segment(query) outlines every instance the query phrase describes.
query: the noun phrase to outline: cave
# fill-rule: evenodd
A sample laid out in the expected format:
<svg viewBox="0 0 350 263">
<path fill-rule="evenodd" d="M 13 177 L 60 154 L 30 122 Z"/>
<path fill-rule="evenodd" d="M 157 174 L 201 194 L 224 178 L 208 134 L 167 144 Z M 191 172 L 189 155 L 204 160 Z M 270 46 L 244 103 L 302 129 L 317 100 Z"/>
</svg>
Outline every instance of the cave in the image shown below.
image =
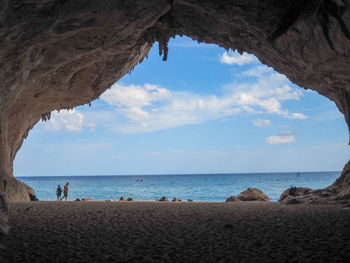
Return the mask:
<svg viewBox="0 0 350 263">
<path fill-rule="evenodd" d="M 324 0 L 275 0 L 253 1 L 227 0 L 218 2 L 206 0 L 152 0 L 148 1 L 40 0 L 27 1 L 17 0 L 1 0 L 0 5 L 0 69 L 1 83 L 0 106 L 1 110 L 0 137 L 0 193 L 5 202 L 28 201 L 35 198 L 34 190 L 13 177 L 13 161 L 25 138 L 38 121 L 50 119 L 50 113 L 55 110 L 71 109 L 79 105 L 87 104 L 96 99 L 107 89 L 132 69 L 146 57 L 154 42 L 159 41 L 159 52 L 163 57 L 163 61 L 167 59 L 169 39 L 178 35 L 187 36 L 199 42 L 216 44 L 225 48 L 253 54 L 263 63 L 285 75 L 294 83 L 305 89 L 311 89 L 335 102 L 350 129 L 350 1 Z M 341 175 L 333 185 L 304 197 L 305 201 L 322 201 L 348 203 L 350 199 L 350 160 L 345 166 Z M 1 220 L 6 221 L 2 215 Z"/>
</svg>

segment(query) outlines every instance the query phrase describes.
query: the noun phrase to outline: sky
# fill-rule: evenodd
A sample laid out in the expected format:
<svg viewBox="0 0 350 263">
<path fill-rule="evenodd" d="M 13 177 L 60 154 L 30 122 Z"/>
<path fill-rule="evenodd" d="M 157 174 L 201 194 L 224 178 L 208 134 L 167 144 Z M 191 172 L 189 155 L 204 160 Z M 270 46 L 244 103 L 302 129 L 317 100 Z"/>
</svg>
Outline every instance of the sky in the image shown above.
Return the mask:
<svg viewBox="0 0 350 263">
<path fill-rule="evenodd" d="M 50 121 L 38 123 L 30 133 L 16 157 L 14 165 L 14 176 L 120 175 L 167 174 L 219 173 L 294 172 L 305 171 L 341 171 L 350 156 L 349 136 L 344 118 L 333 102 L 315 92 L 301 88 L 289 81 L 287 77 L 260 63 L 254 55 L 225 50 L 215 45 L 199 44 L 187 37 L 177 37 L 170 40 L 168 59 L 165 63 L 158 53 L 158 43 L 154 44 L 147 58 L 132 71 L 117 82 L 89 106 L 80 106 L 70 111 L 54 111 Z"/>
</svg>

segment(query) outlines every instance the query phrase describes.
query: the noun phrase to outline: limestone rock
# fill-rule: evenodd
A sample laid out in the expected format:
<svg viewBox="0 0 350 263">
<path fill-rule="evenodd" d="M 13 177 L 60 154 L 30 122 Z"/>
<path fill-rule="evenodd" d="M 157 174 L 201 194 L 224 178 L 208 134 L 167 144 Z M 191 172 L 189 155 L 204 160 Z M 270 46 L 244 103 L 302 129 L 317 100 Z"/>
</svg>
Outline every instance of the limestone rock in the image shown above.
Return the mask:
<svg viewBox="0 0 350 263">
<path fill-rule="evenodd" d="M 169 38 L 178 35 L 186 35 L 197 41 L 216 44 L 227 49 L 235 49 L 256 55 L 261 62 L 284 74 L 293 82 L 304 88 L 313 90 L 335 102 L 350 128 L 350 0 L 305 1 L 285 0 L 274 1 L 236 0 L 219 1 L 205 0 L 183 0 L 179 1 L 157 0 L 140 1 L 128 0 L 76 0 L 72 1 L 50 0 L 43 1 L 1 0 L 0 5 L 0 190 L 6 201 L 29 201 L 28 189 L 13 178 L 13 160 L 32 127 L 41 119 L 48 120 L 52 110 L 69 109 L 95 100 L 108 88 L 136 66 L 148 53 L 154 42 L 158 41 L 160 54 L 167 58 Z M 328 199 L 350 200 L 350 169 L 348 164 L 340 178 L 327 190 L 331 195 Z"/>
<path fill-rule="evenodd" d="M 248 188 L 248 189 L 242 192 L 238 195 L 238 199 L 242 201 L 264 201 L 269 202 L 269 197 L 266 195 L 260 190 L 256 188 Z"/>
<path fill-rule="evenodd" d="M 7 177 L 3 179 L 5 180 L 0 180 L 0 194 L 2 194 L 3 195 L 6 202 L 10 202 L 29 201 L 33 201 L 37 200 L 34 190 L 29 186 L 13 177 Z"/>
<path fill-rule="evenodd" d="M 3 245 L 2 244 L 2 240 L 7 233 L 9 229 L 7 219 L 7 214 L 8 212 L 6 203 L 3 197 L 0 194 L 0 250 Z"/>
<path fill-rule="evenodd" d="M 234 196 L 231 196 L 227 198 L 225 202 L 237 202 L 241 201 L 238 197 Z"/>
<path fill-rule="evenodd" d="M 162 197 L 158 200 L 156 201 L 167 202 L 168 200 L 168 198 L 164 196 Z"/>
<path fill-rule="evenodd" d="M 325 191 L 323 192 L 327 192 L 330 193 L 333 198 L 337 200 L 344 201 L 350 203 L 350 159 L 346 165 L 345 165 L 341 174 L 339 178 L 330 186 L 324 189 Z"/>
<path fill-rule="evenodd" d="M 304 195 L 310 192 L 311 191 L 313 190 L 310 188 L 301 187 L 297 187 L 296 190 L 296 196 L 299 196 Z M 290 189 L 286 189 L 281 195 L 279 201 L 282 201 L 283 200 L 290 195 Z"/>
</svg>

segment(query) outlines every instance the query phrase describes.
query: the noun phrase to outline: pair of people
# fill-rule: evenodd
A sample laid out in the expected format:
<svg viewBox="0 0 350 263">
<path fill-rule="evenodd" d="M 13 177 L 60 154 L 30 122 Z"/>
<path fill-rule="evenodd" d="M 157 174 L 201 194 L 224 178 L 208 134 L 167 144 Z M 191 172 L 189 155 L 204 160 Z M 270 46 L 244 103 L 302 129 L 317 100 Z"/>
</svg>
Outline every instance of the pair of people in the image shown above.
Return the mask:
<svg viewBox="0 0 350 263">
<path fill-rule="evenodd" d="M 60 186 L 59 184 L 56 191 L 57 198 L 57 201 L 62 201 L 65 197 L 65 201 L 67 200 L 68 194 L 68 190 L 69 182 L 67 182 L 64 187 L 63 194 L 64 194 L 63 197 L 61 197 L 62 191 L 61 187 Z"/>
</svg>

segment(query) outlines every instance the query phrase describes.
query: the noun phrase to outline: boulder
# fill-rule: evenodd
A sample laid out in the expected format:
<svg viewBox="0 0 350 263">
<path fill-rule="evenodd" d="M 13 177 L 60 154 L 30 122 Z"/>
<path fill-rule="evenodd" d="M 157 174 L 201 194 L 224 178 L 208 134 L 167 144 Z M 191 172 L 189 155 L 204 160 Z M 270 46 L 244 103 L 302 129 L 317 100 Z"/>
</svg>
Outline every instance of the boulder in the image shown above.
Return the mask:
<svg viewBox="0 0 350 263">
<path fill-rule="evenodd" d="M 242 201 L 264 201 L 269 202 L 269 197 L 266 195 L 260 190 L 256 188 L 248 188 L 248 189 L 242 192 L 238 195 L 238 199 Z"/>
<path fill-rule="evenodd" d="M 168 201 L 168 198 L 164 196 L 162 197 L 157 201 L 164 201 L 162 202 Z"/>
<path fill-rule="evenodd" d="M 181 200 L 176 198 L 175 196 L 172 201 L 173 202 L 181 202 Z"/>
<path fill-rule="evenodd" d="M 241 201 L 238 197 L 234 196 L 231 196 L 227 198 L 225 202 L 236 202 Z"/>
<path fill-rule="evenodd" d="M 6 202 L 16 202 L 31 201 L 35 201 L 37 200 L 34 189 L 22 182 L 13 177 L 7 177 L 2 180 L 0 180 L 0 192 Z"/>
<path fill-rule="evenodd" d="M 300 187 L 296 187 L 296 196 L 301 196 L 306 194 L 312 190 L 311 188 Z M 286 197 L 290 196 L 290 188 L 289 188 L 285 190 L 281 195 L 279 199 L 279 201 L 283 201 Z"/>
<path fill-rule="evenodd" d="M 127 201 L 133 201 L 133 199 L 129 197 L 128 199 L 127 197 Z"/>
</svg>

